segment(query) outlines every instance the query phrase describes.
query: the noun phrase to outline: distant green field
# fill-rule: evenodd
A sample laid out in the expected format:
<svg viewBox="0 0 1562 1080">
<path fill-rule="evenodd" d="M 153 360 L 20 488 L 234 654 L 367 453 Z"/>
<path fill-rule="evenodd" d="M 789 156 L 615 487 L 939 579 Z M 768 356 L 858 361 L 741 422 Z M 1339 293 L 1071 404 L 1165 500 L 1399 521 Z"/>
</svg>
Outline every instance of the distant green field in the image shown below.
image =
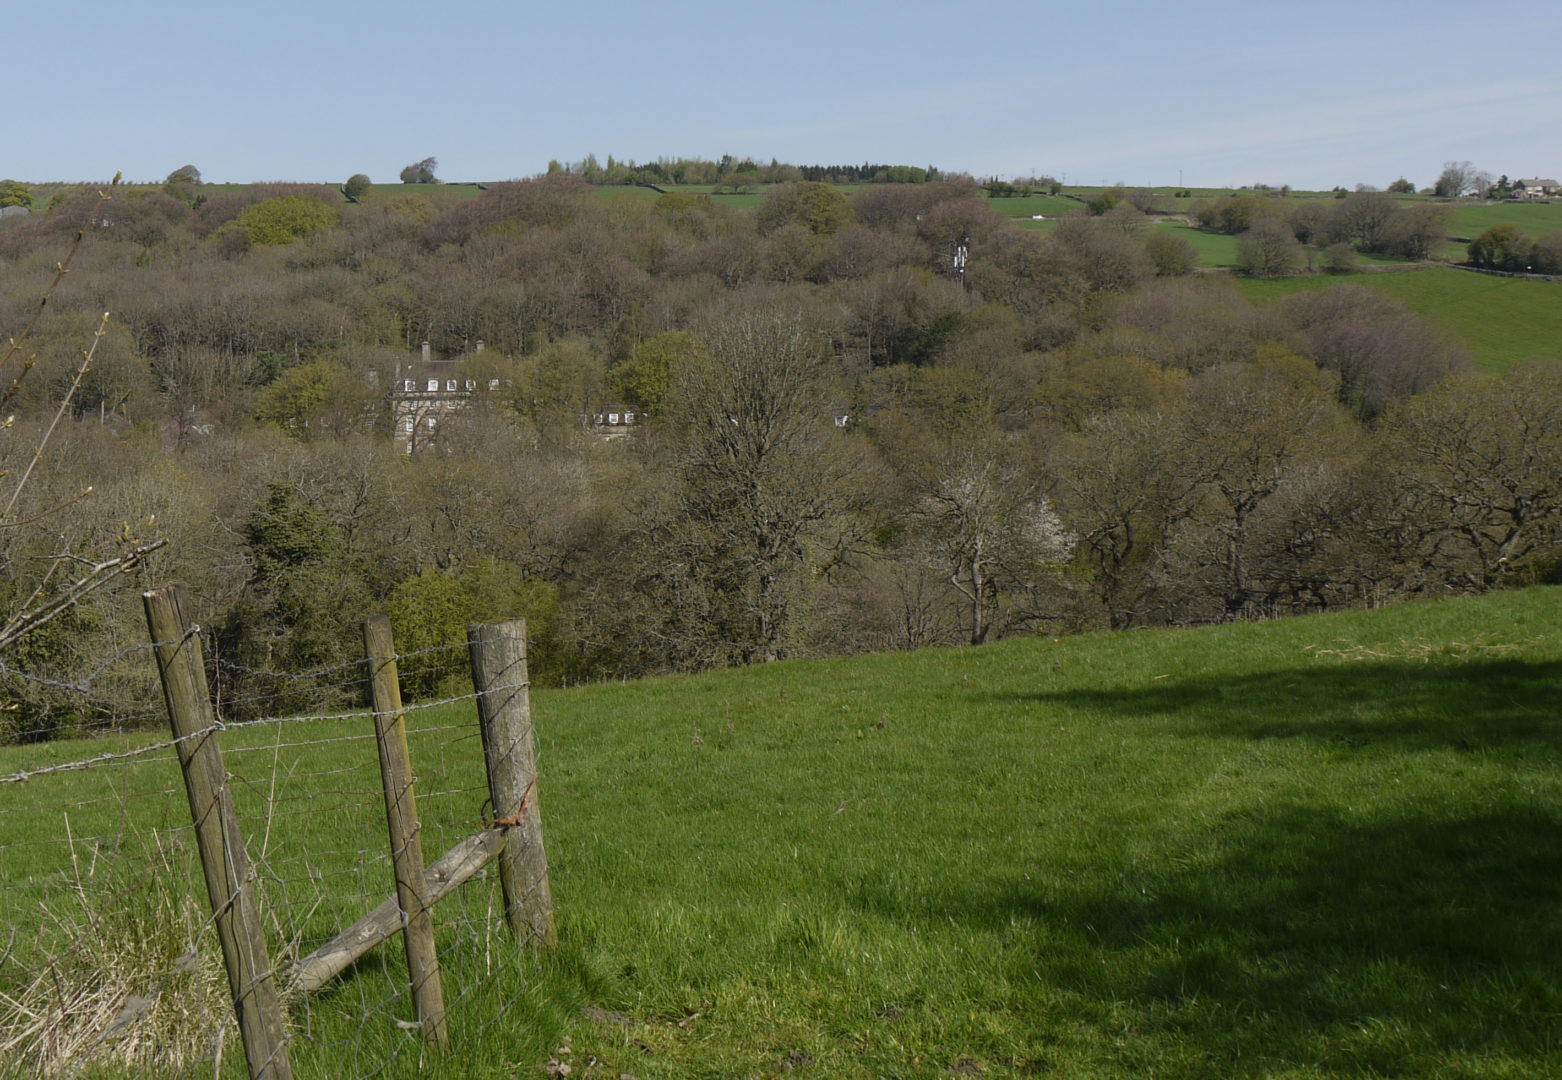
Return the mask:
<svg viewBox="0 0 1562 1080">
<path fill-rule="evenodd" d="M 385 198 L 401 195 L 413 194 L 425 197 L 440 209 L 481 196 L 483 189 L 476 183 L 446 184 L 423 184 L 377 183 L 372 186 L 374 194 L 371 198 Z"/>
<path fill-rule="evenodd" d="M 1050 217 L 1082 212 L 1085 205 L 1080 201 L 1062 196 L 1032 195 L 1009 198 L 994 198 L 989 200 L 989 206 L 1009 217 L 1027 219 L 1040 215 Z"/>
<path fill-rule="evenodd" d="M 1050 233 L 1056 229 L 1060 219 L 1059 215 L 1040 219 L 1024 217 L 1011 219 L 1017 227 L 1030 231 L 1045 233 Z"/>
<path fill-rule="evenodd" d="M 1562 284 L 1492 276 L 1447 268 L 1426 268 L 1406 271 L 1357 274 L 1345 278 L 1309 276 L 1262 281 L 1242 280 L 1242 288 L 1257 303 L 1303 289 L 1324 288 L 1345 282 L 1379 289 L 1402 300 L 1408 308 L 1444 327 L 1467 345 L 1477 369 L 1498 374 L 1516 363 L 1536 356 L 1562 360 Z"/>
<path fill-rule="evenodd" d="M 1450 209 L 1449 240 L 1440 255 L 1450 261 L 1465 261 L 1468 256 L 1468 243 L 1493 225 L 1510 223 L 1532 237 L 1551 232 L 1562 230 L 1562 203 L 1513 200 L 1494 203 L 1474 205 L 1455 205 Z"/>
<path fill-rule="evenodd" d="M 607 198 L 626 195 L 656 199 L 660 194 L 673 192 L 710 196 L 717 205 L 734 209 L 755 210 L 764 202 L 765 188 L 745 192 L 716 194 L 712 185 L 659 185 L 661 192 L 651 187 L 623 185 L 597 186 L 596 191 L 599 196 Z M 856 188 L 843 186 L 838 189 L 849 195 Z"/>
<path fill-rule="evenodd" d="M 1198 229 L 1179 221 L 1164 221 L 1154 227 L 1190 241 L 1200 257 L 1200 267 L 1232 267 L 1237 264 L 1236 251 L 1237 237 Z"/>
<path fill-rule="evenodd" d="M 1468 206 L 1456 205 L 1452 210 L 1449 230 L 1451 236 L 1472 239 L 1491 226 L 1502 223 L 1512 223 L 1524 232 L 1533 236 L 1562 229 L 1562 203 L 1514 200 L 1502 202 Z"/>
<path fill-rule="evenodd" d="M 1237 254 L 1238 237 L 1199 229 L 1177 220 L 1163 220 L 1154 227 L 1182 237 L 1189 241 L 1200 254 L 1200 267 L 1213 268 L 1230 268 L 1238 265 Z M 1398 263 L 1402 261 L 1379 256 L 1363 255 L 1359 258 L 1363 265 Z"/>
</svg>

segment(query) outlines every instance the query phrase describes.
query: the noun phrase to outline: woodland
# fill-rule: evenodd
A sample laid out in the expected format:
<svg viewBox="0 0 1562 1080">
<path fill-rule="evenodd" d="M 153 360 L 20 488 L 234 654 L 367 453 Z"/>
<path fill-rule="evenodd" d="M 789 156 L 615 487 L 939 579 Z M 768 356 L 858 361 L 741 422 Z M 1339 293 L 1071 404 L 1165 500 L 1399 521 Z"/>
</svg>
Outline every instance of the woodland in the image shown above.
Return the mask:
<svg viewBox="0 0 1562 1080">
<path fill-rule="evenodd" d="M 1195 273 L 1197 255 L 1125 200 L 1083 210 L 1045 234 L 1017 228 L 968 177 L 841 189 L 807 180 L 769 186 L 755 211 L 704 194 L 600 189 L 565 171 L 453 199 L 372 189 L 352 203 L 331 186 L 276 184 L 208 193 L 196 183 L 120 191 L 102 206 L 26 347 L 37 359 L 12 388 L 0 464 L 12 477 L 25 468 L 107 311 L 106 333 L 23 498 L 0 528 L 0 601 L 12 612 L 54 589 L 59 565 L 159 539 L 125 589 L 97 593 L 0 654 L 0 739 L 41 740 L 142 711 L 158 692 L 149 672 L 93 681 L 99 704 L 50 692 L 146 640 L 132 586 L 187 582 L 226 673 L 216 692 L 237 717 L 250 700 L 320 702 L 301 676 L 361 657 L 361 619 L 391 616 L 410 697 L 453 693 L 463 677 L 414 655 L 487 618 L 527 617 L 533 679 L 554 684 L 1038 634 L 1254 619 L 1562 579 L 1562 369 L 1523 361 L 1499 375 L 1473 371 L 1461 345 L 1385 296 L 1350 280 L 1254 306 L 1229 277 Z M 1322 204 L 1244 195 L 1205 207 L 1211 228 L 1243 228 L 1261 276 L 1300 249 L 1428 254 L 1441 233 L 1431 212 L 1363 192 Z M 83 189 L 0 225 L 0 332 L 18 333 L 99 196 Z M 478 389 L 415 454 L 396 448 L 385 387 L 419 360 L 422 344 Z M 610 408 L 646 415 L 632 439 L 599 439 L 589 418 Z"/>
</svg>

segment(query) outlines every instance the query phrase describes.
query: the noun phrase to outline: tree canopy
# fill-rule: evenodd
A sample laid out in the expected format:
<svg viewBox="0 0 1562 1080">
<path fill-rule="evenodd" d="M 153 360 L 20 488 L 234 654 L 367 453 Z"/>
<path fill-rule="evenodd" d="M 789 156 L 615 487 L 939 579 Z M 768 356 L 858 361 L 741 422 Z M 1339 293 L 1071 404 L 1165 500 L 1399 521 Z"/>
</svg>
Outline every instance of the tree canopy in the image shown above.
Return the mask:
<svg viewBox="0 0 1562 1080">
<path fill-rule="evenodd" d="M 28 185 L 19 181 L 7 179 L 0 181 L 0 207 L 15 206 L 30 207 L 33 201 L 33 197 Z"/>
<path fill-rule="evenodd" d="M 400 181 L 405 184 L 432 184 L 438 182 L 436 175 L 438 165 L 436 157 L 431 156 L 404 167 L 399 174 Z"/>
<path fill-rule="evenodd" d="M 543 683 L 898 647 L 991 641 L 1004 635 L 1268 616 L 1556 577 L 1562 561 L 1555 498 L 1544 485 L 1556 401 L 1548 365 L 1470 380 L 1462 346 L 1354 275 L 1257 305 L 1228 276 L 1197 274 L 1188 234 L 1148 218 L 1130 194 L 1097 216 L 1081 211 L 1044 233 L 1014 226 L 970 177 L 869 185 L 850 194 L 795 178 L 771 189 L 753 210 L 708 193 L 603 194 L 565 170 L 476 192 L 434 187 L 347 203 L 336 186 L 267 184 L 184 199 L 153 185 L 109 202 L 28 345 L 37 359 L 9 398 L 16 436 L 0 445 L 14 469 L 59 405 L 105 308 L 115 315 L 66 417 L 50 473 L 0 536 L 0 601 L 16 606 L 42 586 L 39 554 L 64 536 L 101 537 L 104 521 L 147 521 L 171 541 L 152 569 L 200 591 L 232 669 L 225 701 L 296 693 L 298 673 L 350 657 L 365 612 L 394 611 L 398 634 L 434 643 L 465 618 L 525 614 L 549 635 L 532 672 Z M 1437 205 L 1364 191 L 1321 200 L 1244 191 L 1207 205 L 1211 229 L 1234 226 L 1254 274 L 1303 272 L 1307 252 L 1340 271 L 1361 251 L 1397 252 L 1444 241 Z M 43 210 L 0 224 L 0 256 L 11 275 L 41 274 L 72 241 L 97 193 L 72 190 Z M 91 663 L 134 634 L 139 613 L 103 600 L 71 627 L 68 645 Z M 1562 255 L 1562 236 L 1486 235 L 1478 256 L 1493 263 Z M 1484 459 L 1494 477 L 1479 507 L 1451 505 L 1446 477 Z M 23 325 L 30 313 L 22 280 L 0 300 L 0 325 Z M 417 674 L 417 695 L 451 690 L 433 666 Z M 1480 425 L 1497 422 L 1540 439 L 1486 438 Z M 1433 443 L 1461 431 L 1463 450 Z"/>
</svg>

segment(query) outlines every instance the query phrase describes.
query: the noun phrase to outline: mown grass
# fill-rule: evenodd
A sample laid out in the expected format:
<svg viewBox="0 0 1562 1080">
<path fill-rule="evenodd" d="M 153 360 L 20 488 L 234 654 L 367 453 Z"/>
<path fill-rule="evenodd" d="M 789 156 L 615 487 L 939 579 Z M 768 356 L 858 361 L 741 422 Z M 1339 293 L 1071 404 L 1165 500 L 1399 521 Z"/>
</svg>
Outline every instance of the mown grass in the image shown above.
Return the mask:
<svg viewBox="0 0 1562 1080">
<path fill-rule="evenodd" d="M 1503 223 L 1511 223 L 1530 236 L 1536 236 L 1553 231 L 1562 230 L 1562 203 L 1521 200 L 1508 200 L 1498 202 L 1464 205 L 1454 204 L 1451 209 L 1449 231 L 1451 236 L 1472 239 L 1491 226 Z"/>
<path fill-rule="evenodd" d="M 1049 218 L 1085 212 L 1085 205 L 1081 201 L 1059 195 L 1031 195 L 1006 198 L 990 198 L 989 206 L 1010 218 L 1029 219 L 1039 215 Z"/>
<path fill-rule="evenodd" d="M 382 201 L 402 195 L 418 195 L 428 200 L 440 210 L 479 197 L 483 192 L 483 187 L 471 182 L 426 184 L 378 183 L 372 184 L 372 192 L 364 201 Z"/>
<path fill-rule="evenodd" d="M 1083 1077 L 1551 1077 L 1562 1068 L 1562 590 L 1545 588 L 1378 611 L 1198 630 L 1004 641 L 980 648 L 877 656 L 535 694 L 542 800 L 561 939 L 558 953 L 483 977 L 498 990 L 458 1003 L 449 1076 L 533 1075 L 567 1040 L 575 1076 Z M 358 780 L 312 778 L 365 751 L 362 743 L 317 744 L 296 767 L 263 729 L 229 733 L 238 788 L 247 813 L 277 758 L 297 828 L 273 821 L 270 859 L 377 843 L 378 807 L 349 808 Z M 294 1061 L 304 1075 L 346 1075 L 394 1051 L 393 1076 L 416 1072 L 416 1042 L 380 1018 L 360 1028 L 355 1008 L 404 976 L 398 952 L 384 950 L 316 1003 Z M 471 743 L 432 731 L 413 740 L 432 830 L 448 840 L 470 819 Z M 467 919 L 441 913 L 451 956 L 446 992 L 478 977 L 484 943 L 451 941 L 481 916 L 491 885 L 466 886 Z M 312 934 L 353 910 L 354 881 L 340 909 L 311 917 Z M 98 748 L 79 744 L 26 752 L 71 757 Z M 442 727 L 446 713 L 425 713 L 419 727 Z M 311 799 L 340 813 L 303 813 Z"/>
<path fill-rule="evenodd" d="M 1237 265 L 1237 237 L 1196 228 L 1179 221 L 1163 221 L 1154 227 L 1187 240 L 1198 253 L 1201 267 L 1233 267 Z"/>
<path fill-rule="evenodd" d="M 1478 370 L 1499 374 L 1517 363 L 1534 358 L 1562 359 L 1562 285 L 1552 282 L 1499 277 L 1446 268 L 1430 267 L 1400 272 L 1353 275 L 1343 278 L 1324 276 L 1242 281 L 1242 287 L 1250 298 L 1261 303 L 1302 289 L 1325 288 L 1344 282 L 1379 289 L 1401 300 L 1413 311 L 1443 327 L 1466 345 Z"/>
<path fill-rule="evenodd" d="M 1513 224 L 1532 238 L 1562 229 L 1562 203 L 1509 200 L 1471 205 L 1451 204 L 1450 209 L 1449 238 L 1440 255 L 1447 261 L 1462 262 L 1468 260 L 1468 243 L 1494 224 Z"/>
</svg>

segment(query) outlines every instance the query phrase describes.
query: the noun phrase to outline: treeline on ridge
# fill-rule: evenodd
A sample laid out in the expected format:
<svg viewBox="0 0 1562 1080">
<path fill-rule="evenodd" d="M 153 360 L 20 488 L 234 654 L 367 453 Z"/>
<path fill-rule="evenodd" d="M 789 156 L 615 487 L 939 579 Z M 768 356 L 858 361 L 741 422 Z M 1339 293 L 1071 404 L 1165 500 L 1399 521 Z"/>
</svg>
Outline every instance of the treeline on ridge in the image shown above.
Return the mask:
<svg viewBox="0 0 1562 1080">
<path fill-rule="evenodd" d="M 1123 628 L 1266 617 L 1557 578 L 1562 547 L 1562 372 L 1536 362 L 1499 377 L 1472 374 L 1460 347 L 1377 291 L 1345 284 L 1254 307 L 1232 281 L 1188 276 L 1131 206 L 1065 220 L 1047 236 L 1014 227 L 969 179 L 865 187 L 853 195 L 804 181 L 773 187 L 755 213 L 692 194 L 601 196 L 576 174 L 502 184 L 442 211 L 420 193 L 371 194 L 354 206 L 325 186 L 264 185 L 193 202 L 162 191 L 132 192 L 107 204 L 30 345 L 38 360 L 14 394 L 0 468 L 20 473 L 104 310 L 113 316 L 69 419 L 0 540 L 1 590 L 10 609 L 52 584 L 44 570 L 62 549 L 89 556 L 126 533 L 170 540 L 143 571 L 145 582 L 187 581 L 224 666 L 225 709 L 319 707 L 320 690 L 295 676 L 353 658 L 365 614 L 388 612 L 403 650 L 459 641 L 467 622 L 523 614 L 531 627 L 534 678 L 552 683 L 1104 627 Z M 4 689 L 9 738 L 47 738 L 158 700 L 150 672 L 99 684 L 100 707 L 51 691 L 145 637 L 127 598 L 98 597 L 1 656 Z M 0 328 L 16 333 L 95 198 L 91 192 L 0 227 Z M 423 344 L 473 394 L 440 418 L 437 439 L 410 454 L 397 448 L 385 389 L 418 364 Z M 411 657 L 402 670 L 409 696 L 436 696 L 459 684 L 460 672 Z M 630 439 L 599 439 L 593 416 L 631 408 L 650 417 Z"/>
<path fill-rule="evenodd" d="M 736 158 L 729 154 L 715 160 L 700 158 L 664 158 L 642 163 L 619 160 L 608 154 L 605 164 L 589 153 L 582 161 L 567 164 L 554 160 L 549 163 L 549 173 L 568 172 L 582 176 L 589 184 L 610 186 L 635 184 L 713 186 L 719 189 L 750 190 L 761 186 L 804 181 L 843 185 L 882 183 L 923 183 L 941 178 L 940 172 L 934 167 L 865 163 L 858 165 L 793 165 L 773 159 L 767 164 L 756 163 L 752 158 Z"/>
</svg>

